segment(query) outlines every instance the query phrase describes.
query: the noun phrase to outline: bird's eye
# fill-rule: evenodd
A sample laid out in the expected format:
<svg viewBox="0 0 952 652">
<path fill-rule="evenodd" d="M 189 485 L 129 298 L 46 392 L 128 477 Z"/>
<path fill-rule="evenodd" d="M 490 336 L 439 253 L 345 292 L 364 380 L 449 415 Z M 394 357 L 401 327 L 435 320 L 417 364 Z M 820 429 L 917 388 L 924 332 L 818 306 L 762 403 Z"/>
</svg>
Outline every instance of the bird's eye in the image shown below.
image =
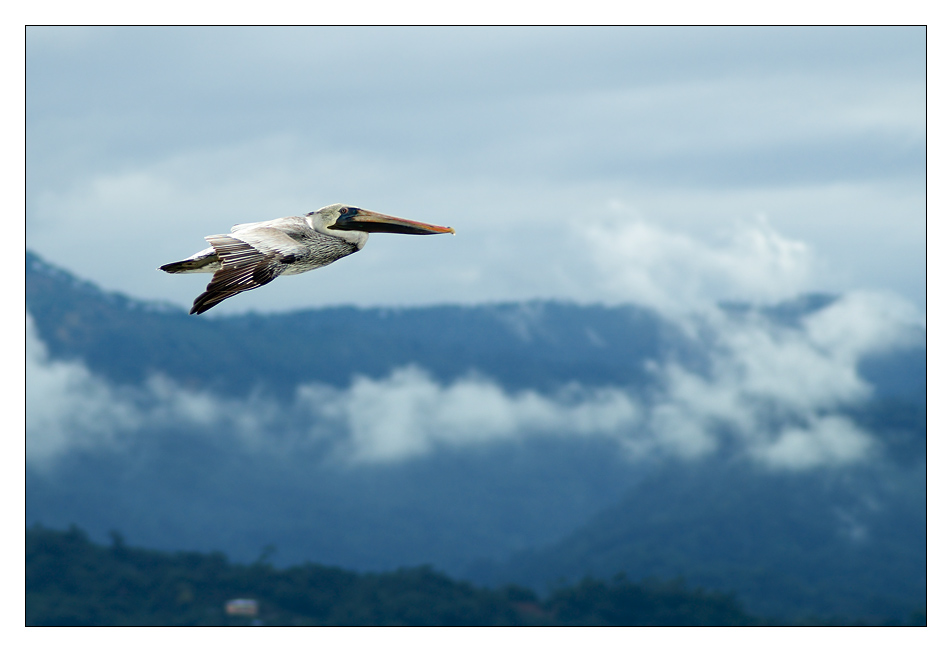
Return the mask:
<svg viewBox="0 0 952 652">
<path fill-rule="evenodd" d="M 339 214 L 342 216 L 345 215 L 349 212 L 349 208 L 347 207 L 343 207 L 339 210 Z"/>
</svg>

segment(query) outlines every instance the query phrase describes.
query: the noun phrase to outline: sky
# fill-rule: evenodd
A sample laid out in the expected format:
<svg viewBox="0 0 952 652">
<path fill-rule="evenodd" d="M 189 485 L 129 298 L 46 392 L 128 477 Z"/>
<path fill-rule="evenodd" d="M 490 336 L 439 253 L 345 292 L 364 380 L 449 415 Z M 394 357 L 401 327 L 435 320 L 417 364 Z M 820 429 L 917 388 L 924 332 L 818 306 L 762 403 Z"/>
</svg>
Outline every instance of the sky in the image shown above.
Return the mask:
<svg viewBox="0 0 952 652">
<path fill-rule="evenodd" d="M 210 278 L 202 275 L 170 276 L 155 269 L 206 247 L 204 236 L 228 231 L 233 224 L 299 214 L 336 202 L 456 228 L 456 236 L 422 237 L 376 234 L 360 253 L 318 271 L 286 278 L 224 302 L 210 315 L 335 305 L 412 305 L 541 299 L 647 304 L 667 312 L 690 311 L 719 300 L 777 301 L 807 291 L 880 291 L 903 297 L 924 314 L 926 299 L 926 40 L 921 28 L 51 28 L 26 29 L 26 246 L 55 264 L 113 291 L 188 307 Z"/>
<path fill-rule="evenodd" d="M 302 385 L 283 407 L 188 391 L 159 376 L 136 388 L 115 388 L 80 363 L 52 360 L 27 317 L 27 459 L 43 461 L 71 448 L 108 445 L 151 422 L 202 428 L 217 414 L 236 414 L 233 432 L 254 447 L 256 434 L 307 423 L 347 434 L 338 455 L 350 463 L 400 462 L 448 446 L 544 435 L 609 438 L 634 459 L 659 452 L 685 458 L 704 457 L 727 445 L 738 445 L 756 463 L 785 471 L 852 463 L 875 455 L 872 436 L 830 410 L 864 401 L 872 390 L 857 374 L 862 355 L 908 345 L 908 324 L 924 322 L 926 297 L 925 30 L 905 28 L 51 28 L 26 31 L 26 248 L 108 290 L 188 308 L 210 277 L 166 275 L 155 268 L 205 248 L 203 236 L 227 231 L 231 225 L 308 212 L 336 201 L 457 229 L 457 235 L 429 237 L 376 234 L 362 251 L 321 270 L 287 278 L 228 300 L 208 316 L 349 304 L 402 306 L 542 299 L 651 306 L 690 332 L 712 333 L 711 374 L 701 377 L 673 361 L 658 360 L 656 395 L 647 398 L 616 387 L 587 387 L 579 394 L 508 393 L 492 379 L 460 378 L 442 385 L 421 368 L 399 368 L 380 378 L 355 377 L 347 389 Z M 774 302 L 817 290 L 844 294 L 797 331 L 775 327 L 754 316 L 736 321 L 711 308 L 719 300 Z M 769 428 L 763 421 L 764 404 L 794 416 L 795 427 Z"/>
</svg>

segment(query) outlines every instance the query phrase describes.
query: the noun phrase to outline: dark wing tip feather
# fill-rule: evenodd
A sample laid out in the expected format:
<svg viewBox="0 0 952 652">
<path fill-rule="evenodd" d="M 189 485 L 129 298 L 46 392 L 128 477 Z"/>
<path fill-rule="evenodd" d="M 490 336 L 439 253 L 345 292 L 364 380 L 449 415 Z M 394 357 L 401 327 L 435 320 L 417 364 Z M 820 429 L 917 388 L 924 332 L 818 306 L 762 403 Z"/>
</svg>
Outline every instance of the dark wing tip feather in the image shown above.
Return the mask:
<svg viewBox="0 0 952 652">
<path fill-rule="evenodd" d="M 238 293 L 220 295 L 216 297 L 213 292 L 205 291 L 194 300 L 193 305 L 189 312 L 190 315 L 195 314 L 202 314 L 231 296 Z"/>
<path fill-rule="evenodd" d="M 189 314 L 201 314 L 227 299 L 240 293 L 260 287 L 277 278 L 284 266 L 272 264 L 271 259 L 247 243 L 225 235 L 206 237 L 216 250 L 223 267 L 216 272 L 204 292 L 195 299 Z"/>
</svg>

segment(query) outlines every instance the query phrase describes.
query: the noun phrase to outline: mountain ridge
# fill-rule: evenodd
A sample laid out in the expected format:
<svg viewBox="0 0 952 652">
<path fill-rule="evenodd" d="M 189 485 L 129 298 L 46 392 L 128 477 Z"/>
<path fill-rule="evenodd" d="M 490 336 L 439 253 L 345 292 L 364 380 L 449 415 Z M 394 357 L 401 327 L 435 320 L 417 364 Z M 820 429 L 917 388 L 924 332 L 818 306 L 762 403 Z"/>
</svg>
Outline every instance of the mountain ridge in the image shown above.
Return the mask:
<svg viewBox="0 0 952 652">
<path fill-rule="evenodd" d="M 206 385 L 230 393 L 247 393 L 266 378 L 265 391 L 285 392 L 304 382 L 321 382 L 340 387 L 352 381 L 355 374 L 379 378 L 398 366 L 418 363 L 444 382 L 473 372 L 494 377 L 511 389 L 530 387 L 541 378 L 551 378 L 551 387 L 572 382 L 608 384 L 645 383 L 648 375 L 640 364 L 663 346 L 685 345 L 655 312 L 634 306 L 614 308 L 593 306 L 583 309 L 598 316 L 601 332 L 595 333 L 574 305 L 550 302 L 492 304 L 485 306 L 440 306 L 416 308 L 361 308 L 342 306 L 267 315 L 253 314 L 197 319 L 163 304 L 140 302 L 116 293 L 105 293 L 27 252 L 27 305 L 42 340 L 54 357 L 81 357 L 91 369 L 117 382 L 140 382 L 157 371 L 181 382 Z"/>
</svg>

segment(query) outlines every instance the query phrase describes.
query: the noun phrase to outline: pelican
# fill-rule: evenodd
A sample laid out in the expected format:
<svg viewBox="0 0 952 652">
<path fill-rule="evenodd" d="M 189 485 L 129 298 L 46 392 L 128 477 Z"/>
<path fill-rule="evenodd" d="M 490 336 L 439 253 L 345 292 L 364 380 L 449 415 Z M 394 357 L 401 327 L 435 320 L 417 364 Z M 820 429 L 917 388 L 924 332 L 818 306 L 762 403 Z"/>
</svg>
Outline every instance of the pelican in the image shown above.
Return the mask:
<svg viewBox="0 0 952 652">
<path fill-rule="evenodd" d="M 328 265 L 363 248 L 372 232 L 420 235 L 455 233 L 453 228 L 411 221 L 337 203 L 306 214 L 259 222 L 234 225 L 229 233 L 204 237 L 211 246 L 183 260 L 163 265 L 158 269 L 172 274 L 193 273 L 214 273 L 213 277 L 203 293 L 196 298 L 189 314 L 201 314 L 230 297 L 265 285 L 281 275 L 299 274 Z"/>
</svg>

